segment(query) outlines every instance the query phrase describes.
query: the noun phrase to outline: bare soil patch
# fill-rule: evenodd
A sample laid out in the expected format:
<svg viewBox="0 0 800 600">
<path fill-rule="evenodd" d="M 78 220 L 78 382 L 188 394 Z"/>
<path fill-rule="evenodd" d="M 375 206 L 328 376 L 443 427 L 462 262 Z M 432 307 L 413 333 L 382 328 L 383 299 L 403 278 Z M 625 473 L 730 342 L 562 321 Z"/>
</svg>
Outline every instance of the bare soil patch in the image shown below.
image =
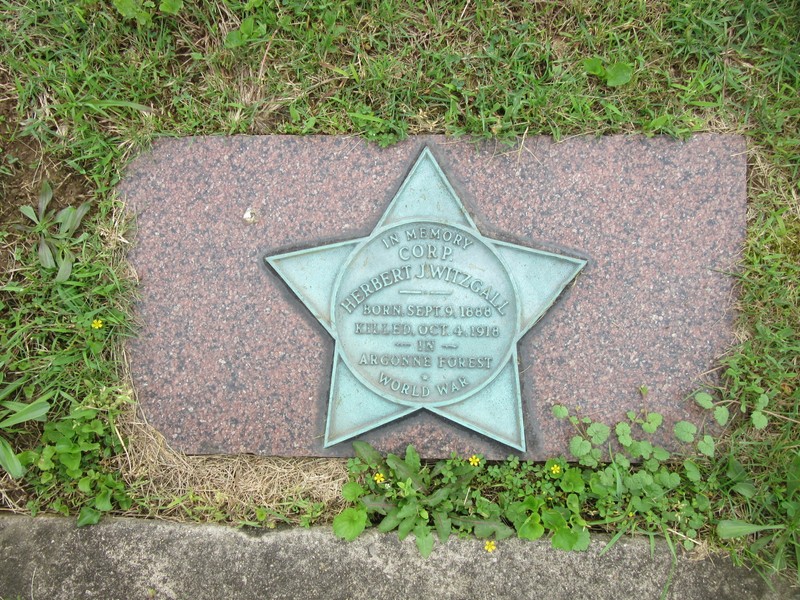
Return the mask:
<svg viewBox="0 0 800 600">
<path fill-rule="evenodd" d="M 83 176 L 55 158 L 45 154 L 39 142 L 30 136 L 24 135 L 24 119 L 17 112 L 18 101 L 9 73 L 0 69 L 0 228 L 7 230 L 11 224 L 22 222 L 22 216 L 18 209 L 24 205 L 36 206 L 39 189 L 44 178 L 49 181 L 54 191 L 54 197 L 50 207 L 56 209 L 88 200 L 93 194 L 91 183 Z"/>
</svg>

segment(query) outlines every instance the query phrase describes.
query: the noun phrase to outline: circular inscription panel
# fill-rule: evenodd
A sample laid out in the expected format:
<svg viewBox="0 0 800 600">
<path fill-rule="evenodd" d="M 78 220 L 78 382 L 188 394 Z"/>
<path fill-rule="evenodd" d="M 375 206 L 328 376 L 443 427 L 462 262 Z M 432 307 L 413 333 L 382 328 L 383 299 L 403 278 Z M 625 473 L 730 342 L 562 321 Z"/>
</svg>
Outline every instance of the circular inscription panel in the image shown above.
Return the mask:
<svg viewBox="0 0 800 600">
<path fill-rule="evenodd" d="M 409 406 L 440 406 L 460 401 L 481 389 L 491 381 L 511 356 L 518 328 L 518 304 L 515 289 L 505 266 L 493 249 L 472 231 L 431 221 L 415 221 L 388 227 L 376 233 L 355 251 L 344 267 L 333 296 L 332 314 L 342 356 L 352 371 L 368 387 L 383 397 Z"/>
</svg>

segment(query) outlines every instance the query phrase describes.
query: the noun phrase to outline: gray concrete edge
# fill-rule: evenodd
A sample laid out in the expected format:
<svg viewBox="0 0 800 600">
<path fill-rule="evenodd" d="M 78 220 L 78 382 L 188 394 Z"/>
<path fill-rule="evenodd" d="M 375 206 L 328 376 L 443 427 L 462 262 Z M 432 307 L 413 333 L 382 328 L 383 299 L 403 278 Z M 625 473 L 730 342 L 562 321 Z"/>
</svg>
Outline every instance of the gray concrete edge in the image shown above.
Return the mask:
<svg viewBox="0 0 800 600">
<path fill-rule="evenodd" d="M 499 542 L 496 552 L 487 553 L 479 539 L 452 539 L 444 546 L 437 544 L 430 558 L 421 559 L 411 535 L 401 543 L 394 534 L 383 535 L 371 530 L 350 544 L 338 539 L 326 528 L 245 531 L 230 527 L 108 517 L 96 526 L 77 529 L 74 519 L 18 516 L 0 513 L 0 598 L 33 600 L 86 598 L 121 599 L 202 599 L 321 598 L 332 599 L 411 598 L 461 599 L 465 598 L 638 599 L 660 598 L 669 582 L 666 599 L 786 599 L 799 596 L 784 582 L 775 580 L 773 589 L 754 571 L 734 566 L 727 556 L 708 556 L 699 560 L 696 555 L 680 553 L 676 564 L 663 539 L 651 546 L 648 538 L 623 536 L 609 551 L 600 555 L 609 537 L 596 535 L 587 552 L 565 552 L 552 549 L 548 540 L 532 542 L 510 539 Z"/>
</svg>

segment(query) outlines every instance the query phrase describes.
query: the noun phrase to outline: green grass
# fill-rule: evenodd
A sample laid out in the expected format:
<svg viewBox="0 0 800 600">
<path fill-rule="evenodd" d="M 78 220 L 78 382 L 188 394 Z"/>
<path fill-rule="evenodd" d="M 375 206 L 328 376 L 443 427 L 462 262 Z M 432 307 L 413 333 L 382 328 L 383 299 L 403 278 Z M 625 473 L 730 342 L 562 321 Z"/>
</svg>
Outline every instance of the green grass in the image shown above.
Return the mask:
<svg viewBox="0 0 800 600">
<path fill-rule="evenodd" d="M 741 342 L 723 360 L 723 382 L 717 399 L 735 418 L 717 445 L 716 460 L 703 465 L 704 479 L 722 482 L 714 491 L 715 519 L 785 527 L 720 542 L 711 526 L 699 534 L 766 568 L 799 575 L 800 497 L 789 467 L 798 455 L 800 324 L 800 207 L 797 194 L 800 177 L 800 2 L 695 0 L 591 2 L 354 2 L 187 2 L 175 17 L 144 6 L 136 19 L 123 17 L 111 1 L 45 2 L 0 0 L 3 95 L 13 98 L 16 122 L 2 141 L 1 182 L 29 180 L 28 189 L 38 190 L 42 167 L 54 178 L 79 175 L 96 204 L 75 247 L 80 259 L 68 284 L 54 284 L 54 273 L 39 267 L 34 237 L 21 236 L 3 225 L 3 243 L 16 266 L 0 287 L 1 386 L 26 381 L 8 396 L 25 403 L 52 392 L 48 423 L 12 434 L 17 449 L 31 448 L 29 473 L 19 494 L 39 506 L 90 513 L 149 501 L 114 478 L 113 455 L 119 452 L 112 423 L 127 393 L 119 362 L 119 343 L 130 330 L 129 308 L 134 288 L 122 263 L 113 190 L 128 157 L 159 135 L 237 134 L 357 134 L 385 145 L 421 131 L 517 140 L 521 136 L 636 133 L 682 136 L 704 131 L 743 133 L 749 143 L 749 222 L 741 276 Z M 631 75 L 621 86 L 586 71 L 588 58 Z M 36 203 L 18 184 L 4 203 Z M 26 161 L 17 160 L 18 144 L 36 150 Z M 55 449 L 61 439 L 61 451 L 44 461 L 47 445 Z M 106 320 L 104 330 L 90 328 L 96 315 Z M 74 467 L 74 453 L 87 457 Z"/>
</svg>

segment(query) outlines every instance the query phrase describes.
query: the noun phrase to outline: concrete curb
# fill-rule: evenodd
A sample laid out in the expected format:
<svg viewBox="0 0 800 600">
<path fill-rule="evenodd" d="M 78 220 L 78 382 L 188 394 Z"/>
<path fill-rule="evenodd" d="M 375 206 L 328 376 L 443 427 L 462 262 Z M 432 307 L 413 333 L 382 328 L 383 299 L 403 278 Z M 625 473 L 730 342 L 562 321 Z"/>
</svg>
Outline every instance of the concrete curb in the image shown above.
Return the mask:
<svg viewBox="0 0 800 600">
<path fill-rule="evenodd" d="M 336 539 L 328 528 L 263 531 L 253 534 L 227 527 L 117 518 L 108 518 L 95 526 L 78 529 L 73 519 L 0 515 L 0 597 L 6 599 L 57 600 L 81 598 L 124 599 L 204 599 L 323 598 L 330 599 L 417 598 L 460 599 L 464 598 L 645 599 L 660 597 L 673 569 L 670 551 L 662 540 L 651 549 L 648 539 L 623 537 L 605 555 L 599 555 L 608 539 L 596 535 L 587 553 L 553 551 L 548 541 L 528 542 L 512 539 L 501 541 L 493 554 L 485 553 L 481 541 L 453 539 L 426 560 L 418 555 L 412 536 L 401 542 L 395 536 L 369 532 L 351 544 Z M 787 585 L 777 581 L 773 590 L 755 572 L 733 566 L 727 557 L 698 559 L 680 554 L 666 598 L 678 599 L 780 599 L 797 597 Z"/>
</svg>

